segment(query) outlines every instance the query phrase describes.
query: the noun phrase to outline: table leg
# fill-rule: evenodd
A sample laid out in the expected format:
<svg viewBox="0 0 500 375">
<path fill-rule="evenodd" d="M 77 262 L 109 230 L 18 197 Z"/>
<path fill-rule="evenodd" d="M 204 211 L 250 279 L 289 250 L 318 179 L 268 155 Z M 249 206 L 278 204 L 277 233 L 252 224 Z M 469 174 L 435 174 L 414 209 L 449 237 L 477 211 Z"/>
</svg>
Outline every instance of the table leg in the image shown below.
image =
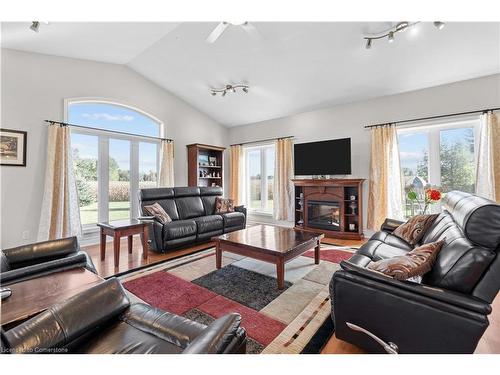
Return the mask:
<svg viewBox="0 0 500 375">
<path fill-rule="evenodd" d="M 320 262 L 320 245 L 321 243 L 319 239 L 315 248 L 315 254 L 314 252 L 315 260 L 315 264 L 319 264 Z"/>
<path fill-rule="evenodd" d="M 132 254 L 133 242 L 133 237 L 134 236 L 130 235 L 128 237 L 128 253 L 131 254 Z"/>
<path fill-rule="evenodd" d="M 120 248 L 120 237 L 115 231 L 113 243 L 114 253 L 114 264 L 115 268 L 118 268 L 119 264 Z"/>
<path fill-rule="evenodd" d="M 148 236 L 146 228 L 143 228 L 143 230 L 141 234 L 140 233 L 142 243 L 143 251 L 143 259 L 148 259 Z"/>
<path fill-rule="evenodd" d="M 284 290 L 284 262 L 283 258 L 278 258 L 277 261 L 276 265 L 277 267 L 277 273 L 278 289 L 282 290 L 283 288 Z"/>
<path fill-rule="evenodd" d="M 220 246 L 220 242 L 218 240 L 216 243 L 216 268 L 219 269 L 221 268 L 222 264 L 222 251 Z"/>
<path fill-rule="evenodd" d="M 105 259 L 106 241 L 106 236 L 104 233 L 103 229 L 101 227 L 100 234 L 100 255 L 101 261 L 104 261 Z"/>
</svg>

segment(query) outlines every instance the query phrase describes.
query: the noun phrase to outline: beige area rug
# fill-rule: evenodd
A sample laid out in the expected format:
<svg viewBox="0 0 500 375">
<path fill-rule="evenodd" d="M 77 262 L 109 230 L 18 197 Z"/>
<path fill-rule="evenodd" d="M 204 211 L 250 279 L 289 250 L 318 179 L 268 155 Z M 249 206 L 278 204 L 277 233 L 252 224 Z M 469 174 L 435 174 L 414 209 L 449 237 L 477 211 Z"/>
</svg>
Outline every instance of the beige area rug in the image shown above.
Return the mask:
<svg viewBox="0 0 500 375">
<path fill-rule="evenodd" d="M 320 265 L 315 265 L 311 251 L 285 264 L 285 290 L 277 290 L 276 270 L 274 265 L 238 255 L 225 252 L 223 256 L 223 267 L 217 271 L 215 265 L 215 249 L 210 249 L 173 260 L 122 277 L 126 289 L 138 299 L 164 310 L 207 324 L 228 312 L 239 312 L 242 316 L 242 326 L 246 329 L 248 338 L 247 353 L 286 353 L 290 354 L 319 352 L 333 331 L 333 327 L 325 328 L 330 318 L 330 305 L 328 285 L 333 274 L 338 269 L 340 260 L 349 258 L 354 250 L 345 247 L 326 245 L 321 245 Z M 324 337 L 317 337 L 321 333 Z"/>
</svg>

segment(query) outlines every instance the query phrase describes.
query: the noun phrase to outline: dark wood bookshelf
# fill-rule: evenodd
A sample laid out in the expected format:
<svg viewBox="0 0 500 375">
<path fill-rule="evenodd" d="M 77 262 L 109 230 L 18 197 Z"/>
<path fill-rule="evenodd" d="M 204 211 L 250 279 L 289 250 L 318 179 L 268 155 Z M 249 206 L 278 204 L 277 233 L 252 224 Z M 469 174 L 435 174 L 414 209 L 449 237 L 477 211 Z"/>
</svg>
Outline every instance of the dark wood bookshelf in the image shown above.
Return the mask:
<svg viewBox="0 0 500 375">
<path fill-rule="evenodd" d="M 216 186 L 223 187 L 224 173 L 224 168 L 223 164 L 225 147 L 202 144 L 192 144 L 187 145 L 188 155 L 188 186 L 200 186 L 204 187 L 209 186 Z"/>
</svg>

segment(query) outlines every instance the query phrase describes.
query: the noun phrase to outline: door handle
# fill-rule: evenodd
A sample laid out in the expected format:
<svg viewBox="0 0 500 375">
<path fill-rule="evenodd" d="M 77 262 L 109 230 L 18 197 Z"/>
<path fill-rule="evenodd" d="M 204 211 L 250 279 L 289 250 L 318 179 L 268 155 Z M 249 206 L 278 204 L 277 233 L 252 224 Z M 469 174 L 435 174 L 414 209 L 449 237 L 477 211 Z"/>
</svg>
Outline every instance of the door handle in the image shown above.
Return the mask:
<svg viewBox="0 0 500 375">
<path fill-rule="evenodd" d="M 346 322 L 346 325 L 351 329 L 355 331 L 363 333 L 369 336 L 370 337 L 383 347 L 384 350 L 389 354 L 399 354 L 399 349 L 397 345 L 395 343 L 391 342 L 386 343 L 385 341 L 381 339 L 377 336 L 364 328 L 359 326 L 352 323 Z"/>
</svg>

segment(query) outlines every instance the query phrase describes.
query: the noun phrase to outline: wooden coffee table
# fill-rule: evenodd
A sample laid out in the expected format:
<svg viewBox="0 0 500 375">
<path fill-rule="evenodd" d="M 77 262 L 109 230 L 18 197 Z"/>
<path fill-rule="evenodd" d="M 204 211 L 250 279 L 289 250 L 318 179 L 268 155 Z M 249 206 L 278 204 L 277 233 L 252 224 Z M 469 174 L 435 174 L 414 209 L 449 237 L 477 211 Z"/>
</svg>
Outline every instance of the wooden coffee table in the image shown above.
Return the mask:
<svg viewBox="0 0 500 375">
<path fill-rule="evenodd" d="M 83 268 L 79 268 L 58 272 L 6 286 L 12 290 L 12 295 L 6 299 L 1 301 L 1 325 L 15 325 L 14 323 L 20 322 L 29 318 L 45 310 L 55 304 L 63 301 L 75 295 L 104 281 L 101 277 Z"/>
<path fill-rule="evenodd" d="M 223 251 L 231 252 L 259 260 L 275 264 L 277 268 L 278 289 L 284 289 L 284 267 L 285 263 L 299 256 L 308 250 L 315 249 L 315 263 L 319 265 L 320 257 L 320 242 L 325 234 L 306 231 L 302 231 L 290 228 L 266 225 L 258 225 L 212 238 L 216 243 L 216 266 L 219 270 L 222 265 L 222 255 Z"/>
</svg>

